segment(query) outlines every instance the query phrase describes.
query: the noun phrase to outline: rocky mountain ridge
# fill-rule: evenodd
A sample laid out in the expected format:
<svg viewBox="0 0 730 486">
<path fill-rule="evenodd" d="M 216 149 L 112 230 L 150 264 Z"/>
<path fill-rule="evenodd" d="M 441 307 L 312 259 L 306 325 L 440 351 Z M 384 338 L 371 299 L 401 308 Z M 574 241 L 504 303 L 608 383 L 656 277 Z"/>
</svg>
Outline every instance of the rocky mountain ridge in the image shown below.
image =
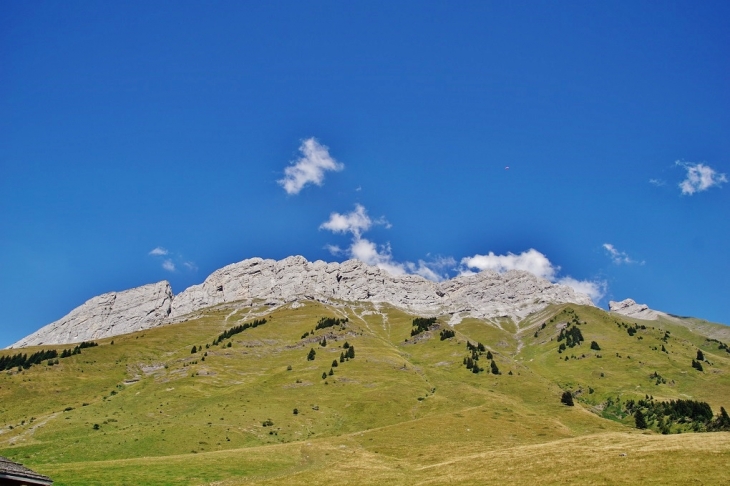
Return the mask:
<svg viewBox="0 0 730 486">
<path fill-rule="evenodd" d="M 424 315 L 452 314 L 452 322 L 458 322 L 465 317 L 486 318 L 509 317 L 517 322 L 553 303 L 569 303 L 593 305 L 589 297 L 567 286 L 555 284 L 524 271 L 510 271 L 503 273 L 485 271 L 436 283 L 416 275 L 394 276 L 379 268 L 367 265 L 357 260 L 349 260 L 341 263 L 311 262 L 300 256 L 292 256 L 279 261 L 259 258 L 253 258 L 229 265 L 214 272 L 201 284 L 192 286 L 173 297 L 169 283 L 164 281 L 121 292 L 113 292 L 94 297 L 61 319 L 50 324 L 12 345 L 16 347 L 45 344 L 61 344 L 108 337 L 150 328 L 179 320 L 189 313 L 215 305 L 231 302 L 251 303 L 255 300 L 263 300 L 274 307 L 303 300 L 315 300 L 336 305 L 342 302 L 366 302 L 388 304 L 407 311 Z"/>
</svg>

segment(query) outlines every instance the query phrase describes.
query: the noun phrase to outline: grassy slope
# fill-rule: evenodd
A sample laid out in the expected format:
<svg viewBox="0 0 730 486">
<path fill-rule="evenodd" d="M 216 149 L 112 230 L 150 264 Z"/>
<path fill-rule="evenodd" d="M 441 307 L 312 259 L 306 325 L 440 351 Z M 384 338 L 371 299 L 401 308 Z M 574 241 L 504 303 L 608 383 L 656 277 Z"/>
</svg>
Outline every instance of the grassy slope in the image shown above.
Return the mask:
<svg viewBox="0 0 730 486">
<path fill-rule="evenodd" d="M 57 484 L 202 484 L 218 480 L 230 485 L 251 481 L 291 483 L 353 482 L 445 483 L 507 478 L 511 481 L 580 482 L 637 477 L 677 480 L 694 475 L 710 484 L 730 457 L 730 435 L 723 433 L 662 436 L 641 434 L 623 424 L 601 418 L 595 408 L 608 397 L 692 398 L 709 402 L 715 411 L 730 404 L 730 354 L 675 321 L 644 322 L 647 328 L 631 338 L 614 317 L 593 308 L 572 306 L 581 320 L 585 343 L 558 355 L 557 326 L 567 315 L 559 305 L 522 324 L 519 333 L 511 322 L 497 326 L 469 319 L 456 326 L 455 339 L 410 339 L 412 316 L 391 308 L 378 310 L 369 305 L 334 309 L 310 302 L 302 308 L 273 310 L 266 325 L 243 332 L 204 353 L 190 354 L 190 347 L 208 344 L 223 330 L 252 319 L 248 310 L 214 309 L 186 322 L 103 341 L 56 366 L 37 365 L 26 371 L 0 374 L 0 453 L 53 477 Z M 493 353 L 503 375 L 473 374 L 463 367 L 466 339 L 483 342 Z M 351 320 L 345 329 L 318 330 L 313 337 L 301 338 L 323 316 L 346 316 Z M 356 359 L 340 364 L 325 381 L 321 376 L 339 356 L 345 340 L 356 347 Z M 559 404 L 560 389 L 583 390 L 577 407 L 569 408 Z M 689 366 L 699 347 L 711 363 L 702 374 Z M 671 330 L 666 353 L 653 350 L 666 330 Z M 648 375 L 656 370 L 669 384 L 655 385 Z M 535 327 L 554 317 L 554 321 L 534 338 Z M 601 345 L 600 358 L 587 345 L 593 339 Z M 305 359 L 310 347 L 318 351 L 315 361 Z M 327 336 L 327 348 L 317 345 L 322 336 Z M 621 464 L 624 476 L 616 475 L 616 464 Z M 261 425 L 269 418 L 274 426 Z"/>
</svg>

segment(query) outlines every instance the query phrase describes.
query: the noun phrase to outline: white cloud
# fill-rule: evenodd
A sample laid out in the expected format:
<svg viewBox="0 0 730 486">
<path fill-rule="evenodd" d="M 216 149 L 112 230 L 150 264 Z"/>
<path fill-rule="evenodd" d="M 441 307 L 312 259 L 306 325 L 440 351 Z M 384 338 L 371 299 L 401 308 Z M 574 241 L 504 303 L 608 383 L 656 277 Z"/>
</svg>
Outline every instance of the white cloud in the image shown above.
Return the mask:
<svg viewBox="0 0 730 486">
<path fill-rule="evenodd" d="M 283 179 L 277 181 L 289 195 L 297 195 L 308 183 L 313 183 L 319 186 L 323 183 L 325 171 L 340 171 L 344 168 L 344 164 L 338 162 L 330 156 L 328 147 L 321 145 L 315 138 L 310 138 L 303 141 L 299 149 L 302 155 L 295 163 L 285 169 L 285 175 Z"/>
<path fill-rule="evenodd" d="M 629 257 L 629 256 L 626 252 L 620 251 L 613 245 L 609 243 L 604 243 L 602 246 L 610 256 L 614 264 L 620 265 L 621 264 L 634 264 L 639 263 L 643 266 L 644 262 L 639 262 Z"/>
<path fill-rule="evenodd" d="M 346 214 L 342 214 L 335 212 L 331 213 L 329 220 L 320 225 L 320 229 L 326 229 L 335 233 L 350 233 L 357 238 L 364 232 L 370 229 L 373 224 L 385 224 L 384 220 L 374 222 L 367 214 L 366 209 L 360 204 L 356 204 L 354 211 Z"/>
<path fill-rule="evenodd" d="M 660 179 L 656 179 L 652 178 L 653 179 L 649 179 L 649 183 L 658 187 L 661 187 L 666 185 L 666 183 L 665 181 Z"/>
<path fill-rule="evenodd" d="M 451 258 L 438 258 L 431 261 L 420 260 L 416 263 L 410 262 L 398 262 L 393 258 L 390 244 L 378 245 L 370 240 L 362 237 L 362 234 L 375 225 L 382 225 L 389 229 L 391 225 L 383 218 L 373 220 L 369 217 L 366 210 L 362 205 L 356 204 L 354 211 L 344 214 L 333 212 L 328 220 L 320 225 L 320 229 L 325 229 L 339 234 L 348 233 L 352 235 L 352 240 L 350 246 L 344 249 L 334 245 L 328 245 L 324 247 L 334 255 L 342 255 L 359 260 L 369 265 L 378 267 L 393 275 L 417 274 L 434 281 L 440 281 L 448 278 L 448 274 L 444 271 L 448 265 L 455 266 L 455 260 Z"/>
<path fill-rule="evenodd" d="M 569 286 L 578 292 L 586 294 L 595 302 L 599 300 L 605 295 L 606 283 L 601 281 L 580 281 L 569 276 L 558 278 L 556 276 L 561 267 L 553 265 L 545 255 L 533 248 L 519 254 L 508 253 L 507 255 L 497 255 L 492 252 L 486 255 L 475 255 L 471 257 L 466 257 L 461 260 L 462 267 L 459 275 L 470 275 L 475 271 L 491 270 L 501 273 L 511 270 L 522 270 L 555 283 Z"/>
<path fill-rule="evenodd" d="M 189 261 L 186 261 L 181 264 L 188 270 L 194 272 L 198 270 L 198 269 L 197 265 L 193 262 Z"/>
<path fill-rule="evenodd" d="M 681 182 L 679 186 L 683 195 L 692 195 L 696 193 L 705 191 L 712 187 L 720 185 L 727 182 L 727 176 L 723 173 L 719 173 L 707 165 L 700 163 L 688 163 L 677 161 L 674 164 L 685 168 L 687 172 L 686 179 Z"/>
<path fill-rule="evenodd" d="M 162 247 L 156 247 L 148 253 L 149 255 L 156 256 L 164 256 L 168 254 L 168 250 Z"/>
<path fill-rule="evenodd" d="M 168 259 L 165 259 L 162 264 L 162 268 L 168 271 L 173 272 L 176 270 L 176 267 L 172 260 Z"/>
<path fill-rule="evenodd" d="M 554 267 L 545 255 L 534 249 L 530 249 L 518 255 L 509 252 L 507 255 L 497 255 L 492 252 L 486 255 L 475 255 L 471 257 L 466 257 L 461 260 L 462 266 L 466 267 L 467 273 L 470 269 L 485 270 L 493 270 L 500 273 L 511 270 L 523 270 L 545 279 L 552 280 L 560 267 Z"/>
<path fill-rule="evenodd" d="M 557 282 L 558 284 L 570 286 L 576 291 L 588 295 L 594 303 L 598 301 L 605 296 L 607 285 L 605 281 L 580 281 L 570 277 L 562 277 Z"/>
</svg>

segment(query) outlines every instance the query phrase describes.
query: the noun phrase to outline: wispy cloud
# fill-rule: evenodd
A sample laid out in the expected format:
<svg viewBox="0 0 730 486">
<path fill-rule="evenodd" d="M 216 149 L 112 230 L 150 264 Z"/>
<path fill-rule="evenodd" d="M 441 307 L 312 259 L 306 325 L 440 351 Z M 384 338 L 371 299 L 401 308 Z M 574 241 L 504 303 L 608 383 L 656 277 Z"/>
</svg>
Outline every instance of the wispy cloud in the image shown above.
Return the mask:
<svg viewBox="0 0 730 486">
<path fill-rule="evenodd" d="M 666 181 L 659 179 L 651 178 L 653 179 L 649 179 L 649 183 L 653 185 L 658 187 L 662 187 L 666 185 Z"/>
<path fill-rule="evenodd" d="M 314 138 L 310 138 L 303 141 L 299 149 L 301 157 L 295 161 L 292 165 L 286 168 L 284 178 L 277 181 L 289 195 L 296 195 L 308 184 L 312 183 L 321 186 L 324 179 L 325 171 L 340 171 L 344 168 L 344 164 L 338 162 L 330 156 L 328 147 L 322 145 Z"/>
<path fill-rule="evenodd" d="M 611 258 L 613 263 L 618 265 L 623 264 L 639 264 L 643 265 L 645 263 L 642 261 L 640 262 L 629 257 L 629 256 L 626 252 L 618 250 L 613 244 L 608 243 L 604 243 L 602 246 L 606 251 Z"/>
<path fill-rule="evenodd" d="M 676 160 L 675 165 L 682 167 L 686 170 L 686 177 L 679 185 L 682 195 L 692 195 L 698 192 L 703 192 L 711 188 L 727 182 L 727 176 L 723 173 L 719 173 L 710 167 L 702 163 L 689 163 Z"/>
<path fill-rule="evenodd" d="M 152 256 L 161 260 L 161 267 L 168 272 L 175 272 L 180 268 L 190 272 L 196 272 L 198 269 L 194 262 L 184 259 L 182 255 L 178 254 L 173 254 L 166 248 L 159 246 L 149 252 L 148 255 Z"/>
<path fill-rule="evenodd" d="M 320 225 L 320 229 L 325 229 L 334 233 L 341 234 L 349 233 L 352 237 L 350 246 L 344 249 L 335 245 L 327 245 L 326 248 L 334 255 L 340 256 L 344 255 L 382 269 L 393 275 L 417 274 L 434 281 L 440 281 L 449 277 L 445 270 L 450 263 L 453 268 L 455 261 L 449 258 L 437 258 L 430 261 L 420 260 L 416 263 L 408 261 L 404 262 L 399 262 L 394 259 L 391 248 L 389 244 L 379 245 L 361 235 L 376 225 L 382 225 L 389 229 L 391 226 L 384 217 L 374 220 L 367 215 L 367 210 L 361 205 L 357 204 L 354 211 L 344 214 L 333 212 L 328 220 Z"/>
<path fill-rule="evenodd" d="M 490 270 L 501 273 L 511 270 L 522 270 L 555 283 L 569 286 L 578 292 L 587 294 L 595 303 L 605 296 L 607 285 L 604 281 L 577 280 L 569 276 L 557 277 L 561 267 L 555 265 L 542 253 L 534 249 L 530 249 L 519 254 L 509 252 L 505 255 L 497 255 L 493 252 L 483 255 L 478 254 L 470 257 L 466 257 L 461 260 L 461 275 L 473 274 L 475 270 L 479 271 Z"/>
</svg>

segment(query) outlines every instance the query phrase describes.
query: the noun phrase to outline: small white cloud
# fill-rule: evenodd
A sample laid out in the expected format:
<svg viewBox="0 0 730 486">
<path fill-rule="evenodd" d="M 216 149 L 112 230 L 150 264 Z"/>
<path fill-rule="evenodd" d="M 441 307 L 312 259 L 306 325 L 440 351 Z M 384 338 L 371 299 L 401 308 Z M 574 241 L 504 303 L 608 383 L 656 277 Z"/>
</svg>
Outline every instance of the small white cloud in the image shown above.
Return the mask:
<svg viewBox="0 0 730 486">
<path fill-rule="evenodd" d="M 492 252 L 486 255 L 475 255 L 471 257 L 466 257 L 461 260 L 462 266 L 466 267 L 465 270 L 476 269 L 480 271 L 487 270 L 492 270 L 500 273 L 511 270 L 523 270 L 545 279 L 552 280 L 560 267 L 554 267 L 545 255 L 534 249 L 530 249 L 518 255 L 509 252 L 507 255 L 497 255 Z"/>
<path fill-rule="evenodd" d="M 666 185 L 666 181 L 659 179 L 655 179 L 653 178 L 649 180 L 649 183 L 655 186 L 660 187 L 664 186 Z"/>
<path fill-rule="evenodd" d="M 335 233 L 350 233 L 359 238 L 362 233 L 370 229 L 373 223 L 366 210 L 362 205 L 356 203 L 354 211 L 346 214 L 342 214 L 335 212 L 331 213 L 329 220 L 320 225 L 320 229 L 326 229 Z"/>
<path fill-rule="evenodd" d="M 156 256 L 164 256 L 169 254 L 168 250 L 162 247 L 157 247 L 155 248 L 149 252 L 149 255 Z"/>
<path fill-rule="evenodd" d="M 314 138 L 310 138 L 303 141 L 299 149 L 302 155 L 294 164 L 286 168 L 284 178 L 276 181 L 283 187 L 287 194 L 294 195 L 298 194 L 307 184 L 312 183 L 321 186 L 324 179 L 325 171 L 340 171 L 344 168 L 344 164 L 338 162 L 330 156 L 328 147 L 322 145 Z"/>
<path fill-rule="evenodd" d="M 611 258 L 614 264 L 620 265 L 621 264 L 634 264 L 639 263 L 643 265 L 645 262 L 639 262 L 629 257 L 629 256 L 626 252 L 620 251 L 613 245 L 609 243 L 603 243 L 603 247 Z"/>
<path fill-rule="evenodd" d="M 378 267 L 393 275 L 417 274 L 434 281 L 443 280 L 449 276 L 444 270 L 448 265 L 455 266 L 454 258 L 440 258 L 429 261 L 420 260 L 416 263 L 406 261 L 402 263 L 394 260 L 389 244 L 379 245 L 361 236 L 374 225 L 381 225 L 387 228 L 392 227 L 383 217 L 374 220 L 369 217 L 365 208 L 357 203 L 354 211 L 344 214 L 333 212 L 328 220 L 320 225 L 320 229 L 326 229 L 335 233 L 348 233 L 352 235 L 352 241 L 349 247 L 344 249 L 334 245 L 326 245 L 325 248 L 333 255 L 344 255 L 361 261 L 369 265 Z"/>
<path fill-rule="evenodd" d="M 173 272 L 176 270 L 176 267 L 172 260 L 168 259 L 165 259 L 162 264 L 162 268 L 168 271 Z"/>
<path fill-rule="evenodd" d="M 588 295 L 594 303 L 598 301 L 604 297 L 606 293 L 607 285 L 605 281 L 580 281 L 570 277 L 563 277 L 556 282 L 559 284 L 569 286 L 578 292 Z"/>
<path fill-rule="evenodd" d="M 197 265 L 193 262 L 190 261 L 186 261 L 181 264 L 189 271 L 196 272 L 198 269 Z"/>
<path fill-rule="evenodd" d="M 475 255 L 471 257 L 466 257 L 461 260 L 462 267 L 459 275 L 469 275 L 474 274 L 474 269 L 481 271 L 492 270 L 501 273 L 511 270 L 522 270 L 555 283 L 572 287 L 576 291 L 587 295 L 595 302 L 603 298 L 607 286 L 605 282 L 599 281 L 577 280 L 569 276 L 558 278 L 556 276 L 561 267 L 552 264 L 544 254 L 534 249 L 530 249 L 519 254 L 508 253 L 507 255 L 497 255 L 492 252 L 486 255 Z"/>
<path fill-rule="evenodd" d="M 679 186 L 683 195 L 692 195 L 696 193 L 705 191 L 715 186 L 719 186 L 727 181 L 727 176 L 723 173 L 719 173 L 707 165 L 700 163 L 688 163 L 677 161 L 674 164 L 685 168 L 687 172 L 686 179 L 681 182 Z"/>
</svg>

